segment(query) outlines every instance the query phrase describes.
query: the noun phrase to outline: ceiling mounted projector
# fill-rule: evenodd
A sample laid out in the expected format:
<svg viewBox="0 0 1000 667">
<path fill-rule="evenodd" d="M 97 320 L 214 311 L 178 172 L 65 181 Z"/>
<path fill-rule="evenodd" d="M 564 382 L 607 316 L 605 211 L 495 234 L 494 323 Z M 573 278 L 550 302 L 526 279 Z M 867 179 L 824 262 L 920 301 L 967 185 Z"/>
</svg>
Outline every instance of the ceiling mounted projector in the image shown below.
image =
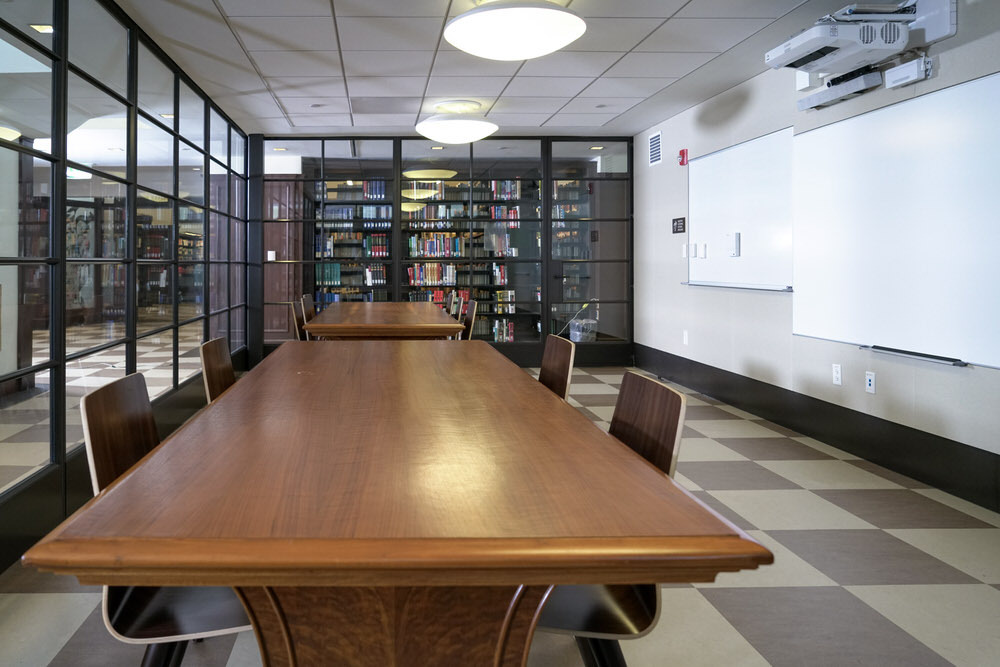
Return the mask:
<svg viewBox="0 0 1000 667">
<path fill-rule="evenodd" d="M 456 48 L 476 56 L 493 60 L 514 61 L 534 58 L 549 54 L 563 48 L 584 34 L 586 27 L 585 21 L 573 12 L 552 2 L 505 0 L 484 0 L 477 7 L 450 20 L 447 24 L 443 34 L 445 39 Z"/>
</svg>

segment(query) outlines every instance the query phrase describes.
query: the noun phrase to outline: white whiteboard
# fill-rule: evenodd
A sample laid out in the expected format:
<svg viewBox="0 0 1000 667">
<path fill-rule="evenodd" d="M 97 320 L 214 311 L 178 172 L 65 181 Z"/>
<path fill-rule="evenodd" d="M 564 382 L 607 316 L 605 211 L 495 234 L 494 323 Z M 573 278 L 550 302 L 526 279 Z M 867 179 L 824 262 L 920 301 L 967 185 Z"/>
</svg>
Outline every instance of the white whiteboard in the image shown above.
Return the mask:
<svg viewBox="0 0 1000 667">
<path fill-rule="evenodd" d="M 795 136 L 793 333 L 852 343 L 883 346 L 1000 367 L 1000 83 L 1000 75 L 991 75 Z"/>
<path fill-rule="evenodd" d="M 793 284 L 791 195 L 789 189 L 792 178 L 793 131 L 789 128 L 692 160 L 689 165 L 689 282 L 767 289 L 785 289 Z M 729 256 L 734 232 L 740 235 L 739 257 Z"/>
</svg>

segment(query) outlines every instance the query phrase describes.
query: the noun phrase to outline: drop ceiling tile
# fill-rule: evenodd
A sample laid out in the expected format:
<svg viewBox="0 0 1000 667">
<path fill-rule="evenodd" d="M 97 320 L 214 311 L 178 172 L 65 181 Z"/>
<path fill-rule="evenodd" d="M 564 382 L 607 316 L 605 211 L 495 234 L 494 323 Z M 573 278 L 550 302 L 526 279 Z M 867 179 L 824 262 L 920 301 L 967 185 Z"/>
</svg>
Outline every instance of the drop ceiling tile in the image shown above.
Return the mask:
<svg viewBox="0 0 1000 667">
<path fill-rule="evenodd" d="M 421 98 L 417 97 L 351 97 L 351 110 L 355 115 L 364 114 L 408 114 L 415 115 L 420 110 Z"/>
<path fill-rule="evenodd" d="M 594 113 L 600 114 L 611 113 L 617 115 L 622 113 L 644 100 L 646 98 L 576 98 L 568 103 L 561 110 L 561 114 Z"/>
<path fill-rule="evenodd" d="M 643 18 L 592 18 L 587 20 L 587 30 L 581 37 L 564 48 L 563 51 L 584 51 L 599 52 L 603 51 L 620 52 L 626 52 L 632 49 L 657 27 L 657 23 Z"/>
<path fill-rule="evenodd" d="M 331 16 L 330 0 L 283 0 L 279 3 L 275 3 L 274 0 L 220 0 L 223 11 L 228 17 L 248 16 Z"/>
<path fill-rule="evenodd" d="M 486 116 L 491 120 L 499 125 L 501 129 L 506 129 L 512 127 L 538 127 L 551 117 L 552 114 L 546 113 L 490 113 Z"/>
<path fill-rule="evenodd" d="M 287 76 L 279 78 L 268 78 L 267 81 L 275 95 L 281 98 L 292 97 L 343 97 L 345 93 L 343 77 L 295 77 Z"/>
<path fill-rule="evenodd" d="M 596 79 L 592 77 L 534 77 L 518 75 L 512 79 L 509 85 L 504 91 L 505 95 L 526 97 L 533 96 L 547 96 L 551 95 L 571 97 L 576 95 Z"/>
<path fill-rule="evenodd" d="M 414 17 L 444 17 L 448 4 L 448 0 L 407 0 L 403 2 L 396 0 L 335 0 L 335 7 L 338 18 L 343 17 L 397 17 L 401 16 Z M 322 0 L 328 3 L 330 0 Z"/>
<path fill-rule="evenodd" d="M 545 127 L 561 126 L 566 127 L 591 127 L 600 126 L 614 119 L 619 114 L 613 113 L 579 114 L 571 114 L 561 113 L 555 115 L 545 123 Z"/>
<path fill-rule="evenodd" d="M 517 72 L 523 61 L 501 61 L 479 58 L 458 50 L 439 51 L 434 59 L 432 76 L 510 76 Z"/>
<path fill-rule="evenodd" d="M 428 83 L 426 95 L 446 96 L 464 99 L 467 96 L 498 96 L 509 81 L 509 77 L 432 77 Z"/>
<path fill-rule="evenodd" d="M 807 0 L 694 0 L 677 13 L 677 18 L 778 18 L 806 1 Z"/>
<path fill-rule="evenodd" d="M 601 77 L 596 80 L 579 94 L 579 97 L 649 97 L 676 80 L 678 78 L 644 78 L 622 77 Z"/>
<path fill-rule="evenodd" d="M 412 128 L 416 123 L 417 114 L 353 114 L 355 126 L 408 126 Z"/>
<path fill-rule="evenodd" d="M 273 97 L 268 91 L 253 93 L 249 92 L 221 95 L 212 98 L 230 117 L 277 117 L 282 116 L 282 111 Z"/>
<path fill-rule="evenodd" d="M 241 17 L 231 19 L 231 24 L 241 39 L 245 48 L 249 51 L 334 50 L 338 47 L 332 17 Z"/>
<path fill-rule="evenodd" d="M 769 19 L 671 19 L 637 47 L 636 51 L 683 52 L 725 52 L 771 23 Z"/>
<path fill-rule="evenodd" d="M 608 77 L 670 77 L 679 78 L 684 76 L 714 58 L 718 54 L 712 53 L 642 53 L 634 52 L 627 55 L 606 73 Z"/>
<path fill-rule="evenodd" d="M 316 114 L 294 115 L 289 114 L 289 118 L 293 126 L 298 127 L 312 127 L 343 126 L 348 127 L 352 126 L 350 114 L 338 114 L 318 115 Z"/>
<path fill-rule="evenodd" d="M 427 81 L 426 77 L 349 77 L 348 82 L 348 87 L 351 95 L 360 96 L 376 96 L 385 97 L 408 96 L 422 96 Z"/>
<path fill-rule="evenodd" d="M 350 113 L 350 106 L 346 97 L 290 97 L 288 98 L 278 98 L 281 104 L 289 114 L 321 114 L 325 115 Z"/>
<path fill-rule="evenodd" d="M 527 76 L 575 77 L 588 76 L 599 76 L 624 54 L 616 52 L 582 52 L 560 51 L 555 53 L 528 61 L 518 73 Z"/>
<path fill-rule="evenodd" d="M 259 118 L 257 121 L 257 128 L 260 132 L 268 134 L 286 134 L 293 128 L 284 118 Z M 247 130 L 252 132 L 254 130 Z"/>
<path fill-rule="evenodd" d="M 250 54 L 263 76 L 268 77 L 293 76 L 322 76 L 341 75 L 341 70 L 338 51 L 251 51 Z"/>
<path fill-rule="evenodd" d="M 432 51 L 436 48 L 442 28 L 442 19 L 438 18 L 363 17 L 338 17 L 337 26 L 344 50 L 361 50 Z"/>
<path fill-rule="evenodd" d="M 512 97 L 505 95 L 495 103 L 490 113 L 546 113 L 550 115 L 560 110 L 571 100 L 567 97 Z"/>
<path fill-rule="evenodd" d="M 585 18 L 596 17 L 643 17 L 666 18 L 671 16 L 689 0 L 615 0 L 611 3 L 607 0 L 575 0 L 570 7 L 572 11 Z"/>
<path fill-rule="evenodd" d="M 415 76 L 426 77 L 434 56 L 434 51 L 343 51 L 343 59 L 346 76 Z"/>
</svg>

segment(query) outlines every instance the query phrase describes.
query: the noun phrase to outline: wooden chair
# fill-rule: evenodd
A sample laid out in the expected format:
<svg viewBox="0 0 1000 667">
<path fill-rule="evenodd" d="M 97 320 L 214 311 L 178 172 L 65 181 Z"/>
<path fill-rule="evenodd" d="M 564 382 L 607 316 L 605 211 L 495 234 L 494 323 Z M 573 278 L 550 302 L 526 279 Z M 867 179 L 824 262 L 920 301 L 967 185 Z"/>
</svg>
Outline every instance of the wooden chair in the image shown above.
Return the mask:
<svg viewBox="0 0 1000 667">
<path fill-rule="evenodd" d="M 188 642 L 195 639 L 235 633 L 250 629 L 250 623 L 241 603 L 233 590 L 227 587 L 164 587 L 113 586 L 104 588 L 102 608 L 105 625 L 113 636 L 122 642 L 148 645 L 142 663 L 143 667 L 180 665 Z M 141 374 L 132 374 L 104 386 L 83 397 L 80 403 L 87 455 L 95 496 L 160 443 L 144 378 Z"/>
<path fill-rule="evenodd" d="M 454 308 L 457 296 L 456 292 L 453 290 L 449 292 L 449 293 L 445 299 L 444 310 L 450 315 L 454 316 Z"/>
<path fill-rule="evenodd" d="M 207 399 L 210 403 L 228 388 L 234 384 L 236 380 L 231 358 L 228 341 L 223 336 L 203 343 L 200 348 L 200 356 Z"/>
<path fill-rule="evenodd" d="M 464 302 L 462 297 L 458 296 L 454 303 L 454 308 L 450 314 L 457 319 L 461 319 L 463 308 Z"/>
<path fill-rule="evenodd" d="M 589 667 L 625 667 L 625 661 L 617 640 L 644 636 L 654 627 L 660 613 L 660 597 L 658 584 L 637 585 L 567 585 L 553 588 L 541 613 L 538 629 L 573 634 L 585 664 Z M 667 475 L 672 476 L 675 470 L 687 400 L 682 394 L 659 382 L 627 371 L 618 396 L 609 432 Z"/>
<path fill-rule="evenodd" d="M 477 300 L 471 299 L 467 302 L 465 314 L 463 319 L 464 329 L 460 335 L 458 339 L 471 340 L 472 336 L 472 331 L 475 319 L 477 308 Z"/>
<path fill-rule="evenodd" d="M 302 309 L 302 304 L 298 301 L 293 301 L 290 305 L 293 322 L 296 336 L 296 340 L 302 341 L 309 340 L 308 333 L 304 330 L 305 318 Z"/>
<path fill-rule="evenodd" d="M 305 293 L 301 298 L 301 303 L 305 322 L 308 322 L 316 316 L 316 312 L 315 302 L 311 294 Z"/>
<path fill-rule="evenodd" d="M 563 399 L 567 399 L 573 370 L 575 354 L 575 344 L 568 339 L 549 334 L 546 339 L 538 381 Z"/>
</svg>

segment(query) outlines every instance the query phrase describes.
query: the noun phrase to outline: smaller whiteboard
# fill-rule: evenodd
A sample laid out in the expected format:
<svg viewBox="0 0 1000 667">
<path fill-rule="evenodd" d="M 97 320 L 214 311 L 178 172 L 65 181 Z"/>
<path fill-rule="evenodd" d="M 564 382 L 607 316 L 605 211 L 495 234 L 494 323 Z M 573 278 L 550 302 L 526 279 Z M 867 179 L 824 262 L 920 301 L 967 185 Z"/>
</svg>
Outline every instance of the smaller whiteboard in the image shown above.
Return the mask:
<svg viewBox="0 0 1000 667">
<path fill-rule="evenodd" d="M 693 160 L 689 164 L 689 283 L 736 287 L 785 290 L 791 286 L 793 272 L 792 199 L 790 191 L 793 174 L 793 129 L 787 128 Z M 734 234 L 739 234 L 739 256 L 733 256 Z"/>
</svg>

